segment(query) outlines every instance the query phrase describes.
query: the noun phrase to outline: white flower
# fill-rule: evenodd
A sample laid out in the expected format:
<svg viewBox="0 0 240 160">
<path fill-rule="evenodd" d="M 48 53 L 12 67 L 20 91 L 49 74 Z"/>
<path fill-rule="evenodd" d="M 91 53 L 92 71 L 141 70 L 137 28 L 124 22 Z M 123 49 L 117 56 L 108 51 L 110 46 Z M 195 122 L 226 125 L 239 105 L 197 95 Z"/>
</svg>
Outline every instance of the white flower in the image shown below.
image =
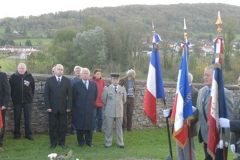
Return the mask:
<svg viewBox="0 0 240 160">
<path fill-rule="evenodd" d="M 51 159 L 49 160 L 53 160 L 52 159 L 57 157 L 57 153 L 52 153 L 47 156 Z"/>
<path fill-rule="evenodd" d="M 79 160 L 77 157 L 76 160 Z"/>
</svg>

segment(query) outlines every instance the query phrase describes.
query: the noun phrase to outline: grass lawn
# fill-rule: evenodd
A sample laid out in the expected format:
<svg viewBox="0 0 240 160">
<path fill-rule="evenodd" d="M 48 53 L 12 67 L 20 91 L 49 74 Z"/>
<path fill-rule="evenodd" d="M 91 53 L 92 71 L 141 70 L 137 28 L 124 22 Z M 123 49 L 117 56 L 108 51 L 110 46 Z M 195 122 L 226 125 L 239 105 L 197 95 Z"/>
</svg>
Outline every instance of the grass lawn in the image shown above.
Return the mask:
<svg viewBox="0 0 240 160">
<path fill-rule="evenodd" d="M 27 38 L 25 39 L 14 39 L 14 42 L 18 44 L 20 44 L 20 43 L 24 45 L 26 44 L 24 43 L 28 40 L 30 40 L 33 46 L 37 46 L 49 44 L 52 40 L 53 39 L 45 38 Z"/>
<path fill-rule="evenodd" d="M 5 72 L 16 72 L 18 64 L 21 62 L 25 63 L 24 62 L 24 60 L 20 61 L 22 60 L 14 59 L 6 58 L 7 54 L 1 54 L 0 57 L 0 64 L 2 68 L 2 71 Z"/>
<path fill-rule="evenodd" d="M 111 148 L 104 148 L 104 133 L 94 133 L 93 138 L 93 143 L 94 147 L 92 148 L 85 145 L 81 148 L 77 147 L 78 146 L 77 142 L 76 135 L 71 135 L 66 137 L 66 144 L 69 148 L 64 150 L 59 146 L 52 150 L 50 148 L 49 136 L 46 134 L 42 134 L 34 135 L 35 141 L 31 141 L 26 139 L 22 137 L 18 140 L 13 140 L 11 135 L 6 135 L 5 138 L 4 147 L 5 151 L 0 153 L 0 160 L 48 160 L 47 155 L 51 153 L 56 153 L 62 155 L 67 153 L 72 149 L 74 157 L 82 160 L 95 159 L 102 160 L 106 159 L 110 160 L 115 159 L 126 159 L 130 160 L 137 159 L 152 159 L 165 160 L 169 153 L 169 148 L 167 135 L 167 131 L 164 127 L 163 129 L 158 129 L 140 130 L 129 132 L 124 132 L 124 141 L 126 148 L 122 149 L 118 148 L 116 143 L 115 132 L 113 138 L 113 144 Z M 197 160 L 204 160 L 204 155 L 202 145 L 197 142 L 197 138 L 195 138 Z M 176 160 L 176 146 L 174 141 L 172 141 L 173 159 Z M 228 159 L 232 159 L 235 157 L 229 149 Z"/>
</svg>

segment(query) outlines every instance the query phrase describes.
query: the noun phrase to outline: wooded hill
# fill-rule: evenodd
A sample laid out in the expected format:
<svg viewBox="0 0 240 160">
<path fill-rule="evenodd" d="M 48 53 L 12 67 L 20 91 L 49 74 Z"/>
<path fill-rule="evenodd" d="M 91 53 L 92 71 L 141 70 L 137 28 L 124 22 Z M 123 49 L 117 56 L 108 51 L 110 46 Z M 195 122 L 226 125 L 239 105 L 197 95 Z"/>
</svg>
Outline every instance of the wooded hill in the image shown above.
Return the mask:
<svg viewBox="0 0 240 160">
<path fill-rule="evenodd" d="M 173 37 L 181 39 L 183 38 L 183 21 L 184 17 L 186 20 L 188 36 L 191 38 L 198 38 L 198 36 L 212 34 L 214 37 L 217 33 L 215 23 L 217 19 L 218 11 L 220 11 L 223 24 L 223 32 L 224 30 L 224 25 L 233 22 L 237 24 L 236 33 L 240 34 L 239 22 L 240 16 L 240 7 L 226 4 L 206 3 L 200 3 L 198 4 L 185 4 L 163 5 L 131 5 L 115 7 L 93 8 L 89 8 L 77 11 L 69 11 L 44 14 L 37 16 L 10 18 L 4 18 L 0 20 L 0 27 L 8 26 L 15 30 L 21 31 L 25 30 L 30 31 L 42 32 L 49 38 L 53 35 L 54 31 L 62 28 L 69 27 L 81 28 L 85 20 L 94 17 L 102 18 L 114 23 L 125 20 L 135 20 L 147 26 L 146 29 L 145 34 L 151 35 L 152 21 L 154 22 L 155 30 L 163 37 Z M 228 21 L 232 19 L 232 22 Z"/>
</svg>

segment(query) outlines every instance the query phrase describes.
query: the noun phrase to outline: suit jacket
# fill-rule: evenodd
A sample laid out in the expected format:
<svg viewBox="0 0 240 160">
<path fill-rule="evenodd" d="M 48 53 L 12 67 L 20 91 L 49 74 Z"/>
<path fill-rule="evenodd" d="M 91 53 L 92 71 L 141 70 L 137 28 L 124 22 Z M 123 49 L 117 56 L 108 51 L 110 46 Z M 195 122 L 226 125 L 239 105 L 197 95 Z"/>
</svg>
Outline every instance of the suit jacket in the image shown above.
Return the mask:
<svg viewBox="0 0 240 160">
<path fill-rule="evenodd" d="M 121 79 L 120 80 L 119 85 L 121 85 L 125 87 L 127 93 L 128 87 L 128 77 L 126 77 L 128 76 L 124 77 Z M 135 84 L 135 80 L 133 77 L 132 82 L 133 82 L 133 86 L 134 92 L 133 90 L 134 93 L 133 98 L 135 98 L 136 93 Z"/>
<path fill-rule="evenodd" d="M 102 96 L 102 101 L 105 105 L 105 116 L 110 117 L 123 117 L 123 105 L 126 101 L 126 92 L 125 87 L 118 85 L 117 92 L 117 94 L 114 89 L 113 84 L 109 85 L 110 86 L 105 87 Z"/>
<path fill-rule="evenodd" d="M 0 105 L 3 106 L 7 107 L 10 95 L 10 85 L 8 80 L 7 77 L 6 73 L 2 72 L 0 72 Z"/>
<path fill-rule="evenodd" d="M 206 86 L 202 88 L 201 88 L 198 93 L 197 106 L 196 104 L 197 109 L 195 113 L 197 113 L 198 121 L 200 128 L 199 127 L 199 132 L 202 132 L 198 134 L 199 140 L 199 142 L 205 141 L 203 142 L 207 143 L 208 141 L 208 135 L 209 127 L 205 119 L 203 111 L 203 107 L 205 107 L 205 112 L 207 117 L 208 115 L 208 108 L 209 104 L 210 96 L 205 100 L 206 91 L 208 87 Z M 228 117 L 230 117 L 232 116 L 233 102 L 233 98 L 231 92 L 224 88 L 226 104 L 227 107 Z M 230 129 L 225 129 L 225 134 L 226 142 L 230 141 L 229 140 L 230 133 Z M 222 139 L 222 134 L 220 129 L 220 139 Z M 200 137 L 201 135 L 202 137 L 202 138 Z"/>
<path fill-rule="evenodd" d="M 44 93 L 44 98 L 45 108 L 48 109 L 52 109 L 52 113 L 56 113 L 59 112 L 62 114 L 66 113 L 66 110 L 69 109 L 71 110 L 72 106 L 72 89 L 70 79 L 69 79 L 66 77 L 62 76 L 61 82 L 59 86 L 55 76 L 51 76 L 53 77 L 48 78 L 45 84 Z"/>
<path fill-rule="evenodd" d="M 236 144 L 236 142 L 240 140 L 240 97 L 235 104 L 234 107 L 233 114 L 232 118 L 230 122 L 230 129 L 232 133 L 231 138 L 231 144 Z"/>
<path fill-rule="evenodd" d="M 93 127 L 92 127 L 94 115 L 94 105 L 98 95 L 98 88 L 96 83 L 92 81 L 89 81 L 88 89 L 86 89 L 86 87 L 82 80 L 79 81 L 74 83 L 73 88 L 73 101 L 74 113 L 75 121 L 74 119 L 76 129 L 81 130 L 92 130 Z"/>
<path fill-rule="evenodd" d="M 194 116 L 192 120 L 190 121 L 191 125 L 190 127 L 191 131 L 190 130 L 191 137 L 197 136 L 198 132 L 198 127 L 197 129 L 198 123 L 193 121 L 197 121 L 197 116 Z M 195 108 L 196 106 L 198 94 L 198 90 L 194 87 L 192 85 L 190 86 L 191 90 L 192 104 Z"/>
</svg>

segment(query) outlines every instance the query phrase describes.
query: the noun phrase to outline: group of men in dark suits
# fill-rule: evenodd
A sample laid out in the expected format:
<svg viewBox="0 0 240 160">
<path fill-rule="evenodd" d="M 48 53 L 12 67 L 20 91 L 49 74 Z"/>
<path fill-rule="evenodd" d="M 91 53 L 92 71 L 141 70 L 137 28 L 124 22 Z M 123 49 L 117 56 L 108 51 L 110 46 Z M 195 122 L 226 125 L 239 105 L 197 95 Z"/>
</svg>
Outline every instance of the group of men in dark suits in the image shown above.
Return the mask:
<svg viewBox="0 0 240 160">
<path fill-rule="evenodd" d="M 73 106 L 75 116 L 74 121 L 74 125 L 77 131 L 77 139 L 80 148 L 86 143 L 88 146 L 93 147 L 92 142 L 92 127 L 94 103 L 97 97 L 97 86 L 93 81 L 89 81 L 90 75 L 90 71 L 86 68 L 81 68 L 81 79 L 75 82 L 72 87 L 71 81 L 67 77 L 63 76 L 64 68 L 61 64 L 56 64 L 54 73 L 56 74 L 46 80 L 44 91 L 44 96 L 45 108 L 49 115 L 49 128 L 50 144 L 51 142 L 50 148 L 54 149 L 58 143 L 63 149 L 67 148 L 65 144 L 66 131 L 67 121 L 67 113 L 71 111 Z"/>
</svg>

